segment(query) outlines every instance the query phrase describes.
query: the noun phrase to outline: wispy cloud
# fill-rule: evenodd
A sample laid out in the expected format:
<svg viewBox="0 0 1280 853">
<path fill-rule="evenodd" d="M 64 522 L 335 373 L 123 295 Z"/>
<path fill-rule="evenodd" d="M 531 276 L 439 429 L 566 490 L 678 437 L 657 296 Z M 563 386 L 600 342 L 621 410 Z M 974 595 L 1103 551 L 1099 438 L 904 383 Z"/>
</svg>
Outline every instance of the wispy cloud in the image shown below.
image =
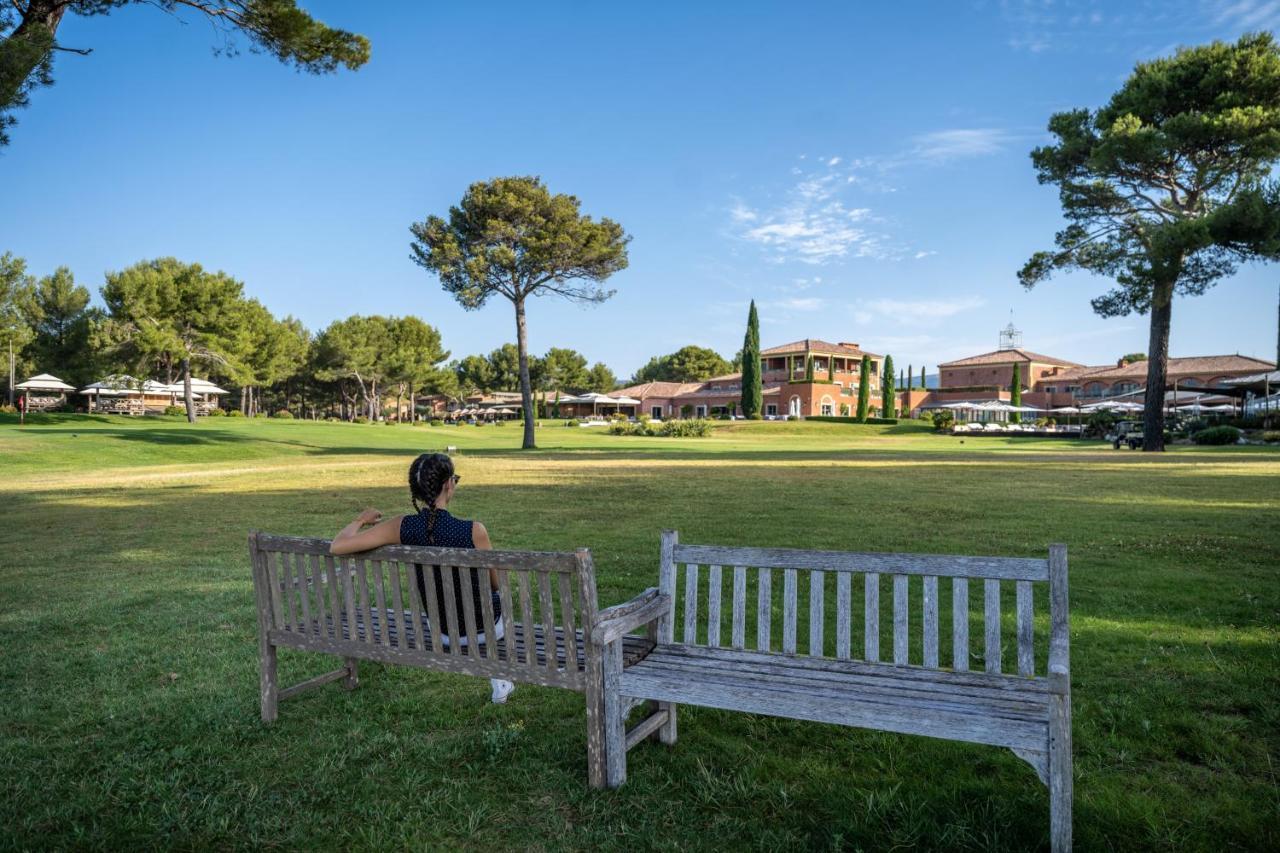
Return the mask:
<svg viewBox="0 0 1280 853">
<path fill-rule="evenodd" d="M 934 163 L 948 162 L 959 159 L 985 156 L 1001 152 L 1008 144 L 1016 139 L 1014 135 L 1000 128 L 970 128 L 966 129 L 945 129 L 922 134 L 912 138 L 913 146 L 908 156 Z"/>
<path fill-rule="evenodd" d="M 786 195 L 783 203 L 771 209 L 753 208 L 738 200 L 728 211 L 737 236 L 766 250 L 770 261 L 777 263 L 794 261 L 818 266 L 848 257 L 887 258 L 893 253 L 889 238 L 876 229 L 877 221 L 868 207 L 851 207 L 842 196 L 848 186 L 844 173 L 834 171 L 831 160 L 838 166 L 839 158 L 832 157 L 823 170 L 815 172 L 793 169 L 799 178 Z"/>
<path fill-rule="evenodd" d="M 1212 0 L 1205 4 L 1205 11 L 1212 16 L 1214 23 L 1244 30 L 1280 28 L 1280 0 Z"/>
</svg>

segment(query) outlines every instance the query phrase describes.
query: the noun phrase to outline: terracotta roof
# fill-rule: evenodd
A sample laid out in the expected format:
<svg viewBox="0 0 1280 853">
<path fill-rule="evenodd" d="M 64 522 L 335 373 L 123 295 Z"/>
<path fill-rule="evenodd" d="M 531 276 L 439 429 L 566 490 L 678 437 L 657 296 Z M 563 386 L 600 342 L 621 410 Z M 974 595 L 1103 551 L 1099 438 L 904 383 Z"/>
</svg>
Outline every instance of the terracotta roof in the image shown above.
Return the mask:
<svg viewBox="0 0 1280 853">
<path fill-rule="evenodd" d="M 1220 355 L 1177 358 L 1169 358 L 1167 376 L 1172 377 L 1189 375 L 1228 374 L 1245 375 L 1273 368 L 1274 364 L 1259 359 L 1238 355 Z M 1124 379 L 1146 380 L 1147 362 L 1143 360 L 1120 366 L 1112 365 L 1081 367 L 1063 372 L 1043 380 L 1057 382 L 1082 380 L 1093 380 L 1112 381 Z"/>
<path fill-rule="evenodd" d="M 641 383 L 616 390 L 610 393 L 618 395 L 624 395 L 642 399 L 653 397 L 670 398 L 679 394 L 700 389 L 704 383 L 687 383 L 658 381 L 654 382 Z"/>
<path fill-rule="evenodd" d="M 1019 348 L 994 351 L 937 365 L 941 368 L 950 367 L 974 366 L 1000 364 L 1010 364 L 1016 361 L 1024 361 L 1072 367 L 1083 367 L 1076 363 L 1036 353 Z"/>
<path fill-rule="evenodd" d="M 741 392 L 740 388 L 713 390 L 704 387 L 697 390 L 679 394 L 673 399 L 680 401 L 702 399 L 717 399 L 730 398 L 735 399 L 740 397 Z M 762 396 L 775 396 L 780 394 L 780 386 L 762 388 Z"/>
<path fill-rule="evenodd" d="M 806 339 L 770 348 L 761 351 L 761 356 L 815 352 L 821 354 L 850 355 L 859 356 L 866 355 L 877 358 L 882 356 L 864 350 L 857 346 L 844 343 L 833 343 L 817 339 Z"/>
</svg>

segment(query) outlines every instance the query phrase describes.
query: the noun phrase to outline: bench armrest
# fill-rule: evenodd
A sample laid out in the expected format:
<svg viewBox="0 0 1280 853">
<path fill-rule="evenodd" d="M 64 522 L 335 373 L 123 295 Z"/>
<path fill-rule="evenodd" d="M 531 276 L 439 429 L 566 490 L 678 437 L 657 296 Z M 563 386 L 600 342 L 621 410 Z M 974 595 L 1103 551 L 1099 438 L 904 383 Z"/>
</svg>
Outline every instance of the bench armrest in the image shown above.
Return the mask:
<svg viewBox="0 0 1280 853">
<path fill-rule="evenodd" d="M 631 631 L 660 617 L 670 609 L 672 602 L 670 595 L 660 593 L 656 588 L 649 588 L 631 601 L 601 611 L 591 632 L 591 643 L 601 646 L 608 645 Z"/>
</svg>

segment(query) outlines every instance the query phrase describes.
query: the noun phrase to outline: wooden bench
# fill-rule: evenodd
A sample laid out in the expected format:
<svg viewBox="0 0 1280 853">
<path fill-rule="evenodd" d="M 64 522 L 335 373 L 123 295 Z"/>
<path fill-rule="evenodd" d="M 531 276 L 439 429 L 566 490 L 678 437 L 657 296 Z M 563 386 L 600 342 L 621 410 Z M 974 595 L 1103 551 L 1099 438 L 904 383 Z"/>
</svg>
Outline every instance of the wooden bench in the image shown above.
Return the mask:
<svg viewBox="0 0 1280 853">
<path fill-rule="evenodd" d="M 626 752 L 650 735 L 669 745 L 676 742 L 679 703 L 1006 747 L 1029 763 L 1049 789 L 1052 848 L 1070 850 L 1072 789 L 1066 546 L 1051 545 L 1047 559 L 830 552 L 682 545 L 674 531 L 663 532 L 659 584 L 594 628 L 592 638 L 604 660 L 606 784 L 615 788 L 626 780 Z M 1048 584 L 1048 654 L 1037 676 L 1033 592 L 1036 583 Z M 970 671 L 970 580 L 982 580 L 981 672 Z M 1013 585 L 1016 672 L 1004 673 L 1001 589 Z M 881 575 L 892 576 L 891 660 L 881 660 Z M 944 666 L 939 640 L 940 578 L 950 578 L 950 667 Z M 643 625 L 657 644 L 639 661 L 627 654 L 628 633 Z M 861 575 L 861 631 L 855 629 L 854 575 Z M 630 711 L 648 701 L 648 712 L 635 728 L 625 729 Z M 920 619 L 922 643 L 910 645 L 911 620 Z M 862 633 L 861 659 L 854 658 L 856 634 Z M 800 596 L 802 582 L 808 593 L 807 608 Z"/>
<path fill-rule="evenodd" d="M 286 537 L 255 532 L 248 536 L 259 626 L 261 714 L 265 723 L 276 720 L 278 701 L 340 679 L 348 690 L 357 687 L 360 659 L 576 690 L 586 694 L 589 777 L 593 786 L 604 786 L 602 679 L 599 654 L 589 654 L 589 629 L 602 618 L 608 620 L 630 612 L 626 608 L 598 612 L 594 568 L 590 552 L 559 553 L 475 550 L 392 546 L 341 558 L 329 555 L 329 540 Z M 466 644 L 458 636 L 441 643 L 431 627 L 440 624 L 434 565 L 443 567 L 440 576 L 445 602 L 454 600 L 454 589 L 469 590 L 474 572 L 497 571 L 504 636 L 496 639 L 492 596 L 480 595 L 482 613 L 476 613 L 472 595 L 461 595 Z M 283 648 L 330 654 L 342 659 L 341 667 L 281 690 L 277 680 L 277 650 Z M 637 660 L 653 643 L 632 637 L 621 652 L 627 661 Z"/>
</svg>

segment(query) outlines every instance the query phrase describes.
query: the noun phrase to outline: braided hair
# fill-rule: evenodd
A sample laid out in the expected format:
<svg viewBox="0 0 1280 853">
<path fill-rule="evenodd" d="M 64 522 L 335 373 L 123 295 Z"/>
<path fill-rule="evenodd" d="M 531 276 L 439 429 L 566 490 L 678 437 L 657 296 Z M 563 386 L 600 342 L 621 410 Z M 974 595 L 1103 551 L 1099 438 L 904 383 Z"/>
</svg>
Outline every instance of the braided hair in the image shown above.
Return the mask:
<svg viewBox="0 0 1280 853">
<path fill-rule="evenodd" d="M 408 479 L 412 502 L 416 510 L 421 513 L 425 510 L 427 514 L 427 538 L 429 544 L 434 544 L 433 531 L 436 519 L 437 509 L 435 503 L 447 482 L 454 475 L 454 466 L 449 456 L 442 453 L 424 453 L 416 458 L 409 469 Z"/>
</svg>

